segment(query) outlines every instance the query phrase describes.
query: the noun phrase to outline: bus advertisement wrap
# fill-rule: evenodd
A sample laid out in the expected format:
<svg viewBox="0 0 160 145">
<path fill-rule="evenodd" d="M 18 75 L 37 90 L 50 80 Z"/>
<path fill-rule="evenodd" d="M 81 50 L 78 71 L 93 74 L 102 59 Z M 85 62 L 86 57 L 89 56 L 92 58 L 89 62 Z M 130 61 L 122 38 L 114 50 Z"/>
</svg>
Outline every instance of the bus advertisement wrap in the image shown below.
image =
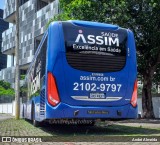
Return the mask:
<svg viewBox="0 0 160 145">
<path fill-rule="evenodd" d="M 104 120 L 137 118 L 137 89 L 136 84 L 137 80 L 136 55 L 135 43 L 133 34 L 129 29 L 125 29 L 118 26 L 96 22 L 80 21 L 72 20 L 74 21 L 53 22 L 46 31 L 36 52 L 27 74 L 26 78 L 26 82 L 24 86 L 28 90 L 25 97 L 27 101 L 24 104 L 24 118 L 31 119 L 36 127 L 40 122 L 47 121 L 54 123 L 55 122 L 63 122 L 72 121 L 81 122 L 83 119 L 86 125 L 88 121 L 93 125 L 96 119 L 100 119 Z"/>
</svg>

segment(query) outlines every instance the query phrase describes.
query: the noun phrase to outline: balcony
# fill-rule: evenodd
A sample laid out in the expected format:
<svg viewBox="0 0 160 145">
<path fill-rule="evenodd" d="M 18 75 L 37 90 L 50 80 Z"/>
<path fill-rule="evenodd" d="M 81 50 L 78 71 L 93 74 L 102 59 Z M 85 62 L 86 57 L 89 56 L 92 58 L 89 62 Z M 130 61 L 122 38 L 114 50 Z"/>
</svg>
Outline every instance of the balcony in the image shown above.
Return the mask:
<svg viewBox="0 0 160 145">
<path fill-rule="evenodd" d="M 41 0 L 48 3 L 49 3 L 55 0 Z"/>
<path fill-rule="evenodd" d="M 0 80 L 3 80 L 10 83 L 13 89 L 15 81 L 15 67 L 10 67 L 8 68 L 2 69 L 0 72 Z"/>
<path fill-rule="evenodd" d="M 15 15 L 16 7 L 15 0 L 5 0 L 5 6 L 4 13 L 3 17 L 5 21 L 12 23 L 15 23 Z"/>
<path fill-rule="evenodd" d="M 35 15 L 34 30 L 35 30 L 34 34 L 35 38 L 36 36 L 38 40 L 40 40 L 42 35 L 45 31 L 46 30 L 46 26 L 50 19 L 53 18 L 57 13 L 58 15 L 58 8 L 59 0 L 56 0 L 54 1 L 48 5 L 44 7 L 38 11 L 37 12 Z M 46 0 L 46 2 L 50 2 L 47 0 Z"/>
<path fill-rule="evenodd" d="M 14 54 L 15 50 L 15 39 L 16 27 L 17 26 L 13 25 L 14 26 L 8 29 L 2 33 L 2 47 L 1 52 L 5 54 L 10 55 Z"/>
</svg>

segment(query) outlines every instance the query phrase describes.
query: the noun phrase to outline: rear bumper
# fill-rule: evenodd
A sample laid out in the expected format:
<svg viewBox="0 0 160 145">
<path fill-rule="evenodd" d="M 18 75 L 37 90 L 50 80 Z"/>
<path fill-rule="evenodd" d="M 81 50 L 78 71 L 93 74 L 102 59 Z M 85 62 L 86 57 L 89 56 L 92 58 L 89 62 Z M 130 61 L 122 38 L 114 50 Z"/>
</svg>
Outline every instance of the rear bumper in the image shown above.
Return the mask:
<svg viewBox="0 0 160 145">
<path fill-rule="evenodd" d="M 58 106 L 54 107 L 53 107 L 48 104 L 46 104 L 46 119 L 75 119 L 73 118 L 80 119 L 128 119 L 137 118 L 138 108 L 138 107 L 133 108 L 131 104 L 123 105 L 125 106 L 109 107 L 93 107 L 87 106 L 89 107 L 76 106 L 72 106 L 67 104 L 61 103 Z"/>
</svg>

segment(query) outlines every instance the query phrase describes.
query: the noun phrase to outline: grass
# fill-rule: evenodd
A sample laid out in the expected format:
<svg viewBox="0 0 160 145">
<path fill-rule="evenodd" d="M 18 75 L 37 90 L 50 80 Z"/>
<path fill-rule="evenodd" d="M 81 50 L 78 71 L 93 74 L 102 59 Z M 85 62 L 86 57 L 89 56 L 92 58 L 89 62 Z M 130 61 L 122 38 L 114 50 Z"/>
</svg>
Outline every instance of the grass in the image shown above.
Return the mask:
<svg viewBox="0 0 160 145">
<path fill-rule="evenodd" d="M 121 138 L 122 136 L 129 137 L 150 136 L 160 136 L 160 128 L 145 128 L 140 125 L 139 127 L 121 125 L 115 124 L 107 126 L 105 123 L 101 123 L 96 125 L 93 127 L 82 126 L 70 125 L 50 125 L 48 124 L 42 127 L 37 127 L 39 128 L 34 127 L 31 123 L 26 121 L 22 119 L 18 120 L 13 119 L 9 119 L 4 121 L 0 121 L 0 136 L 9 136 L 7 135 L 14 136 L 36 136 L 43 137 L 41 136 L 49 137 L 46 139 L 54 139 L 54 141 L 82 141 L 105 141 L 109 136 L 110 140 L 111 138 L 115 139 L 115 136 Z"/>
</svg>

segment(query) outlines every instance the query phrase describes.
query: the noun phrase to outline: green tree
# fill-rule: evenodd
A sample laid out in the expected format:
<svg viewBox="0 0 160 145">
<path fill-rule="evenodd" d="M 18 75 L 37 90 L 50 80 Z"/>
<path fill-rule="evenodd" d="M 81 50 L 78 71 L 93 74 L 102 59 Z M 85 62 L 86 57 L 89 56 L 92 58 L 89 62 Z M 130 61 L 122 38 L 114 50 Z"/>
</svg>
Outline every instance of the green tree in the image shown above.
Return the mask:
<svg viewBox="0 0 160 145">
<path fill-rule="evenodd" d="M 117 24 L 123 27 L 127 27 L 134 31 L 136 42 L 137 47 L 138 65 L 138 73 L 142 76 L 143 80 L 142 98 L 143 116 L 145 118 L 154 118 L 151 89 L 153 80 L 157 80 L 159 78 L 160 60 L 160 16 L 159 14 L 160 4 L 159 0 L 102 0 L 60 0 L 60 5 L 61 13 L 52 19 L 51 21 L 56 20 L 62 20 L 75 19 L 101 22 Z"/>
<path fill-rule="evenodd" d="M 61 13 L 53 18 L 50 22 L 54 20 L 67 20 L 76 19 L 83 20 L 94 21 L 120 24 L 124 24 L 124 19 L 126 23 L 127 22 L 126 19 L 128 20 L 126 13 L 127 8 L 126 7 L 126 2 L 123 0 L 107 0 L 109 1 L 103 0 L 60 0 L 60 9 Z M 122 16 L 123 14 L 123 18 Z"/>
<path fill-rule="evenodd" d="M 158 12 L 160 8 L 160 3 L 156 0 L 139 0 L 141 1 L 137 0 L 136 1 L 128 2 L 128 6 L 127 4 L 129 14 L 128 14 L 131 19 L 130 22 L 129 27 L 134 31 L 136 40 L 137 42 L 138 64 L 138 71 L 139 73 L 143 78 L 142 101 L 143 115 L 146 118 L 154 118 L 151 89 L 152 87 L 152 83 L 158 79 L 159 74 L 158 69 L 159 71 L 160 55 L 160 16 Z"/>
<path fill-rule="evenodd" d="M 10 97 L 14 96 L 15 93 L 13 87 L 12 89 L 10 83 L 6 82 L 2 80 L 0 82 L 0 96 L 12 96 Z"/>
</svg>

